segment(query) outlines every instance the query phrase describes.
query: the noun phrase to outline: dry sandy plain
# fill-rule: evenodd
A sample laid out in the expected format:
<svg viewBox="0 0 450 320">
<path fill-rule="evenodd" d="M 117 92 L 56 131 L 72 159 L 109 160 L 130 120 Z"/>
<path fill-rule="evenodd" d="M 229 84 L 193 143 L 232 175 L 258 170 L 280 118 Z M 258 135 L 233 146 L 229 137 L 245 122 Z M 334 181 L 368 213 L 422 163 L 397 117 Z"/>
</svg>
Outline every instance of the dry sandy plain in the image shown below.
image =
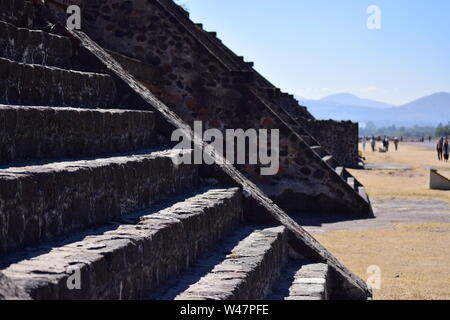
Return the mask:
<svg viewBox="0 0 450 320">
<path fill-rule="evenodd" d="M 341 221 L 333 220 L 310 223 L 306 220 L 302 222 L 311 233 L 341 261 L 364 280 L 368 279 L 370 275 L 367 271 L 369 266 L 378 266 L 381 273 L 381 288 L 373 290 L 374 299 L 450 299 L 450 191 L 429 190 L 426 186 L 427 167 L 437 167 L 441 173 L 450 178 L 450 163 L 438 162 L 433 143 L 412 143 L 400 145 L 398 152 L 392 149 L 387 153 L 372 152 L 368 147 L 363 153 L 369 170 L 350 170 L 365 186 L 372 201 L 376 219 Z"/>
</svg>

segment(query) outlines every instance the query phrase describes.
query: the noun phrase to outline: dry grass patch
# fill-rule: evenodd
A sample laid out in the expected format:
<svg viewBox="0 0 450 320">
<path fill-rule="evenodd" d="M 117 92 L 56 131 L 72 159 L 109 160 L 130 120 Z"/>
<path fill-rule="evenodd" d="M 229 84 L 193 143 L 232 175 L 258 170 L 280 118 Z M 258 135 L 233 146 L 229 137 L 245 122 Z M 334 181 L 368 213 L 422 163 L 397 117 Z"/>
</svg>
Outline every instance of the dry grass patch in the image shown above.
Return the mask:
<svg viewBox="0 0 450 320">
<path fill-rule="evenodd" d="M 376 265 L 380 267 L 382 272 L 382 289 L 374 291 L 374 299 L 399 299 L 404 300 L 427 299 L 450 299 L 450 223 L 429 223 L 425 224 L 395 224 L 396 230 L 358 231 L 342 231 L 313 235 L 345 265 L 363 279 L 368 279 L 367 266 Z"/>
<path fill-rule="evenodd" d="M 439 170 L 440 173 L 450 178 L 450 163 L 438 162 L 435 151 L 416 146 L 401 145 L 398 151 L 391 151 L 388 153 L 383 153 L 367 151 L 363 153 L 367 162 L 374 163 L 392 163 L 410 166 L 413 169 L 407 170 L 350 170 L 353 175 L 365 186 L 370 197 L 398 197 L 431 198 L 448 201 L 450 202 L 450 191 L 429 190 L 426 186 L 428 172 L 426 168 L 432 166 L 445 168 Z"/>
</svg>

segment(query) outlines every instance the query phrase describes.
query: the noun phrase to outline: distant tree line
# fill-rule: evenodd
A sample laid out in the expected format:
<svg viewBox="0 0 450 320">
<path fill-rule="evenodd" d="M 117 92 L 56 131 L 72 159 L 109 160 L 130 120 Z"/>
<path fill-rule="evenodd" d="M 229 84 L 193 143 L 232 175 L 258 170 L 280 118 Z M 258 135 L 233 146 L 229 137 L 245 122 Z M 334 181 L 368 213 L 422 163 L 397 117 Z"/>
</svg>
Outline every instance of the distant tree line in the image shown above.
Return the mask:
<svg viewBox="0 0 450 320">
<path fill-rule="evenodd" d="M 450 136 L 450 120 L 447 125 L 440 124 L 436 127 L 437 126 L 424 126 L 416 125 L 412 127 L 406 127 L 402 126 L 398 127 L 394 125 L 383 127 L 378 127 L 372 122 L 367 123 L 365 128 L 360 128 L 360 136 L 380 136 L 399 137 L 410 138 L 435 137 Z"/>
<path fill-rule="evenodd" d="M 439 124 L 437 128 L 436 127 L 436 132 L 435 136 L 440 137 L 446 136 L 450 136 L 450 120 L 447 125 L 445 125 Z"/>
</svg>

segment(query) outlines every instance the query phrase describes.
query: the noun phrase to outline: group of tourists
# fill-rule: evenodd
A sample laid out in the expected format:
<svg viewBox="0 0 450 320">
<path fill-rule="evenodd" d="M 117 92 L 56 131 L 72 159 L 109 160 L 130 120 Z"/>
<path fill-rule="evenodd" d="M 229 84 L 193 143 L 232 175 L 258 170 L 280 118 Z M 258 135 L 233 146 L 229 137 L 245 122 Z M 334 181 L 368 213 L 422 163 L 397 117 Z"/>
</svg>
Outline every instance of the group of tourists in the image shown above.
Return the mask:
<svg viewBox="0 0 450 320">
<path fill-rule="evenodd" d="M 391 140 L 394 144 L 396 152 L 398 149 L 399 144 L 400 140 L 396 137 L 392 139 L 386 136 L 382 138 L 383 137 L 377 137 L 373 136 L 368 138 L 364 136 L 363 138 L 362 136 L 362 141 L 363 151 L 365 151 L 367 142 L 369 141 L 372 151 L 373 152 L 377 151 L 376 150 L 376 143 L 377 141 L 381 141 L 383 148 L 382 147 L 383 152 L 388 152 L 389 150 Z"/>
<path fill-rule="evenodd" d="M 361 139 L 363 151 L 366 151 L 366 147 L 367 143 L 369 143 L 373 153 L 376 151 L 377 141 L 382 142 L 382 148 L 380 148 L 380 152 L 389 152 L 390 144 L 392 141 L 397 152 L 399 143 L 403 141 L 403 137 L 400 139 L 396 138 L 391 138 L 386 136 L 382 137 L 378 136 L 366 137 L 364 135 Z M 438 139 L 436 150 L 437 148 L 438 160 L 441 161 L 448 162 L 450 157 L 450 152 L 449 137 L 442 137 Z M 431 141 L 432 137 L 429 137 L 428 140 Z"/>
<path fill-rule="evenodd" d="M 437 146 L 438 160 L 448 162 L 449 158 L 449 141 L 448 137 L 441 137 L 438 141 Z"/>
</svg>

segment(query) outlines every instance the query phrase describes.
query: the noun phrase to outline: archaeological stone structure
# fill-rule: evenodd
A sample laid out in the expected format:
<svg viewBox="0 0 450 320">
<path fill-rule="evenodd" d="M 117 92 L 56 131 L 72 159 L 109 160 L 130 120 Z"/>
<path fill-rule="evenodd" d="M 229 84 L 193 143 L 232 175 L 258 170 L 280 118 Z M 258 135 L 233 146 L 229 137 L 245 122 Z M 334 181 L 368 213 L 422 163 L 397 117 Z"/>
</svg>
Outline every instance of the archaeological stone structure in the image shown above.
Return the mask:
<svg viewBox="0 0 450 320">
<path fill-rule="evenodd" d="M 318 121 L 290 95 L 282 92 L 259 74 L 248 62 L 236 55 L 221 42 L 214 33 L 204 31 L 201 25 L 192 23 L 187 12 L 170 0 L 138 1 L 124 1 L 108 0 L 97 2 L 78 0 L 60 0 L 66 4 L 78 4 L 83 12 L 83 30 L 95 41 L 110 52 L 115 59 L 173 111 L 191 126 L 194 120 L 202 121 L 204 129 L 215 128 L 222 130 L 233 128 L 247 129 L 252 128 L 281 129 L 280 169 L 276 175 L 271 177 L 261 177 L 259 165 L 236 166 L 240 171 L 253 182 L 283 209 L 292 214 L 319 212 L 329 214 L 342 214 L 361 217 L 372 215 L 371 207 L 363 187 L 345 168 L 358 166 L 358 125 L 350 122 Z M 62 24 L 67 18 L 66 12 L 57 9 Z"/>
<path fill-rule="evenodd" d="M 300 226 L 292 217 L 303 214 L 330 214 L 348 217 L 367 217 L 372 215 L 370 202 L 362 185 L 344 168 L 357 166 L 357 126 L 353 122 L 318 121 L 290 95 L 283 93 L 255 71 L 250 63 L 237 56 L 216 37 L 191 21 L 187 12 L 169 0 L 44 1 L 0 0 L 0 299 L 219 299 L 279 299 L 284 300 L 371 299 L 371 290 Z M 201 120 L 206 128 L 280 129 L 280 171 L 274 176 L 261 176 L 259 165 L 231 165 L 191 132 L 194 120 Z M 215 161 L 213 165 L 174 162 L 180 155 L 191 156 L 194 150 L 176 149 L 170 138 L 176 128 L 192 138 L 195 147 L 202 149 Z M 78 4 L 82 11 L 82 31 L 66 29 L 66 6 Z M 68 281 L 78 271 L 81 287 L 70 288 Z M 333 139 L 341 139 L 344 151 L 334 148 Z"/>
<path fill-rule="evenodd" d="M 442 175 L 436 170 L 438 169 L 429 168 L 428 171 L 427 187 L 430 189 L 435 190 L 450 190 L 450 179 L 449 179 Z"/>
</svg>

